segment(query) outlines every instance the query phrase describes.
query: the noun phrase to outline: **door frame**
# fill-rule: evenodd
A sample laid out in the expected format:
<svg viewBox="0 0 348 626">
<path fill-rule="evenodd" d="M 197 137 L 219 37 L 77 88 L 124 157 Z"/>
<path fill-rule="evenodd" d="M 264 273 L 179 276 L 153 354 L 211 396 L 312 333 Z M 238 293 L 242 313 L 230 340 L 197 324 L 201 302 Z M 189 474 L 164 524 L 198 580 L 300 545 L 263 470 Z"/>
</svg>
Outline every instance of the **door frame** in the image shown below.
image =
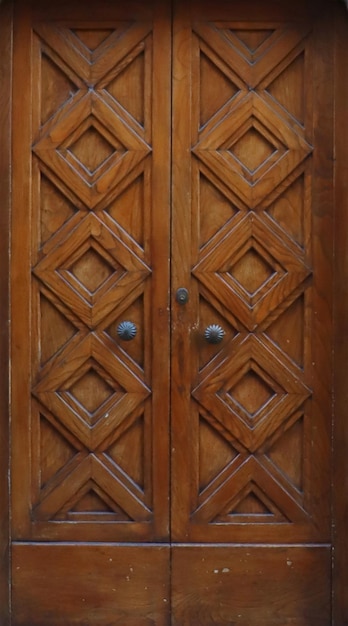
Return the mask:
<svg viewBox="0 0 348 626">
<path fill-rule="evenodd" d="M 0 151 L 0 260 L 1 267 L 0 278 L 0 322 L 1 326 L 0 337 L 0 491 L 0 623 L 6 626 L 10 625 L 10 589 L 9 514 L 9 484 L 8 480 L 9 464 L 9 425 L 10 421 L 9 400 L 9 291 L 9 241 L 11 198 L 11 119 L 12 97 L 12 60 L 13 2 L 6 2 L 0 5 Z"/>
<path fill-rule="evenodd" d="M 335 20 L 334 82 L 335 119 L 334 138 L 334 196 L 335 200 L 334 285 L 334 369 L 332 378 L 335 415 L 333 438 L 335 449 L 333 472 L 333 514 L 335 521 L 334 547 L 336 556 L 333 574 L 333 623 L 340 626 L 348 623 L 348 594 L 346 590 L 346 580 L 348 576 L 348 536 L 346 528 L 348 517 L 348 421 L 346 416 L 348 401 L 347 361 L 348 357 L 348 251 L 348 133 L 341 132 L 346 126 L 346 105 L 348 98 L 348 15 L 343 2 L 328 0 L 334 2 Z M 13 2 L 9 0 L 0 1 L 0 214 L 0 368 L 1 373 L 0 380 L 0 623 L 4 626 L 10 626 L 10 561 L 9 496 L 9 425 L 11 415 L 9 405 L 9 321 L 10 317 L 9 302 L 9 257 L 11 201 L 11 136 L 12 72 L 13 51 L 12 44 L 13 22 Z"/>
<path fill-rule="evenodd" d="M 347 418 L 348 394 L 347 366 L 348 350 L 348 291 L 345 286 L 348 281 L 348 134 L 341 131 L 346 127 L 346 110 L 348 99 L 348 13 L 343 3 L 335 3 L 335 30 L 336 34 L 334 56 L 334 105 L 335 109 L 334 134 L 334 196 L 335 208 L 334 231 L 334 320 L 334 369 L 333 373 L 334 417 L 333 442 L 335 453 L 333 457 L 333 517 L 335 521 L 334 547 L 335 553 L 335 565 L 333 573 L 333 622 L 339 626 L 348 623 L 348 598 L 347 587 L 348 567 L 348 539 L 346 526 L 348 518 L 348 422 Z"/>
</svg>

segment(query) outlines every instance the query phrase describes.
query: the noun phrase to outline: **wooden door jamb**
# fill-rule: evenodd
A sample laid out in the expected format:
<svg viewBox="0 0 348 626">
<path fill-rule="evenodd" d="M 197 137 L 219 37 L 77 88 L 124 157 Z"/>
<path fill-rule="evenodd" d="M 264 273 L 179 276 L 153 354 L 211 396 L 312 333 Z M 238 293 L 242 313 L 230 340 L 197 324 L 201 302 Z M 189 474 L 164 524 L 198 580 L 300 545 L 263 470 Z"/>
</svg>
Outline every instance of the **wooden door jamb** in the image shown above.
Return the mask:
<svg viewBox="0 0 348 626">
<path fill-rule="evenodd" d="M 343 4 L 335 3 L 335 50 L 334 73 L 335 95 L 334 93 L 335 111 L 334 163 L 335 169 L 334 188 L 335 218 L 334 304 L 334 431 L 333 518 L 335 522 L 334 538 L 333 605 L 333 624 L 340 626 L 348 625 L 348 597 L 347 588 L 348 566 L 348 538 L 347 531 L 348 509 L 348 421 L 347 417 L 348 397 L 347 365 L 348 355 L 348 188 L 348 142 L 347 121 L 348 83 L 348 16 Z"/>
<path fill-rule="evenodd" d="M 9 584 L 10 580 L 9 533 L 9 486 L 8 482 L 9 462 L 9 324 L 9 229 L 11 194 L 11 184 L 10 180 L 11 168 L 11 93 L 12 57 L 12 35 L 13 7 L 12 2 L 5 2 L 0 7 L 0 269 L 0 418 L 0 622 L 3 626 L 7 626 L 10 622 L 10 601 Z"/>
</svg>

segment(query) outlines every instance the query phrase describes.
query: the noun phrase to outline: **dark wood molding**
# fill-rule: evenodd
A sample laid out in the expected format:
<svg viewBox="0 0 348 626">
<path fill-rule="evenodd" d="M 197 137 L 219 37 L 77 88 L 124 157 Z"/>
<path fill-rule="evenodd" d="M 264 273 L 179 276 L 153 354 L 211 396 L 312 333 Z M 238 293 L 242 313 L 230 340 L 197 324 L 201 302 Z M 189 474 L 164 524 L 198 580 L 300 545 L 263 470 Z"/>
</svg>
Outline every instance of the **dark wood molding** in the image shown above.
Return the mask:
<svg viewBox="0 0 348 626">
<path fill-rule="evenodd" d="M 347 589 L 348 567 L 348 536 L 347 531 L 348 509 L 348 421 L 347 417 L 348 403 L 348 385 L 347 381 L 348 363 L 348 149 L 347 107 L 348 97 L 348 19 L 344 6 L 337 3 L 336 7 L 335 42 L 335 191 L 335 285 L 335 309 L 334 313 L 335 333 L 335 368 L 334 391 L 335 407 L 334 438 L 334 514 L 336 526 L 335 531 L 334 606 L 334 623 L 340 626 L 348 623 L 348 593 Z"/>
<path fill-rule="evenodd" d="M 11 85 L 12 63 L 12 3 L 6 2 L 0 7 L 0 81 L 1 85 L 0 96 L 0 242 L 0 360 L 0 508 L 0 623 L 5 626 L 10 623 L 9 610 L 9 504 L 8 481 L 9 453 L 9 395 L 8 391 L 9 335 L 8 331 L 9 305 L 8 289 L 9 259 L 8 251 L 9 245 L 9 219 L 11 190 L 10 192 L 11 130 Z"/>
</svg>

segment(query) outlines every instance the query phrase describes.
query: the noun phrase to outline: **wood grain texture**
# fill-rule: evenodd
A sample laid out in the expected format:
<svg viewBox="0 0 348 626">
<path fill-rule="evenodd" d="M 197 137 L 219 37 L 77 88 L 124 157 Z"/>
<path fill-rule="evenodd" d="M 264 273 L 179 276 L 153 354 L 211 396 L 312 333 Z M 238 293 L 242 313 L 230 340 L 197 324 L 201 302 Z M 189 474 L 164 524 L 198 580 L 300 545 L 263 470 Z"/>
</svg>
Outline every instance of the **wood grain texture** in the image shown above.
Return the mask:
<svg viewBox="0 0 348 626">
<path fill-rule="evenodd" d="M 306 8 L 294 26 L 292 8 L 284 5 L 281 21 L 275 23 L 270 6 L 262 8 L 262 15 L 255 11 L 247 22 L 243 21 L 244 7 L 215 3 L 189 4 L 177 2 L 174 16 L 173 131 L 173 286 L 189 286 L 190 302 L 182 308 L 173 302 L 173 487 L 172 528 L 176 541 L 275 541 L 329 541 L 330 469 L 332 310 L 332 256 L 333 252 L 332 89 L 328 67 L 332 65 L 331 14 L 323 8 L 319 18 L 309 16 Z M 207 345 L 203 337 L 207 326 L 218 323 L 225 333 L 220 345 Z"/>
<path fill-rule="evenodd" d="M 335 134 L 335 247 L 336 251 L 335 266 L 335 309 L 334 313 L 335 337 L 334 385 L 335 399 L 334 444 L 335 453 L 334 476 L 334 505 L 335 527 L 334 539 L 335 551 L 335 562 L 333 583 L 334 587 L 334 621 L 338 624 L 348 624 L 348 543 L 347 530 L 348 508 L 348 461 L 347 457 L 348 441 L 347 410 L 348 397 L 347 370 L 348 339 L 347 335 L 348 303 L 347 278 L 348 266 L 348 220 L 348 171 L 346 117 L 348 94 L 348 68 L 346 60 L 348 53 L 348 20 L 345 7 L 337 5 L 335 19 L 336 42 L 335 47 L 335 91 L 336 111 Z"/>
<path fill-rule="evenodd" d="M 12 5 L 6 4 L 0 7 L 0 81 L 1 85 L 0 96 L 0 134 L 1 138 L 0 147 L 0 237 L 1 261 L 0 284 L 0 322 L 1 326 L 0 339 L 0 368 L 1 372 L 0 383 L 0 623 L 6 626 L 9 622 L 9 521 L 8 471 L 9 467 L 9 409 L 8 376 L 9 339 L 8 334 L 9 305 L 8 290 L 9 261 L 8 257 L 9 235 L 10 200 L 11 196 L 10 183 L 11 133 L 11 103 L 12 43 Z"/>
<path fill-rule="evenodd" d="M 93 545 L 63 545 L 32 544 L 22 545 L 14 544 L 13 549 L 13 626 L 58 626 L 87 624 L 91 626 L 109 626 L 117 624 L 127 626 L 167 626 L 170 603 L 169 592 L 169 547 L 147 546 L 113 546 L 105 544 Z M 47 575 L 48 570 L 52 572 L 52 576 Z"/>
<path fill-rule="evenodd" d="M 332 379 L 333 365 L 333 292 L 334 226 L 333 131 L 334 110 L 333 89 L 333 7 L 329 5 L 321 7 L 321 17 L 316 21 L 313 37 L 313 47 L 316 51 L 313 66 L 313 94 L 314 102 L 321 102 L 321 107 L 315 107 L 313 121 L 313 186 L 312 190 L 313 216 L 312 252 L 313 258 L 312 306 L 309 321 L 312 332 L 312 342 L 311 355 L 312 369 L 307 371 L 306 382 L 313 390 L 313 403 L 311 409 L 311 430 L 310 438 L 316 451 L 314 455 L 306 454 L 312 460 L 308 464 L 308 471 L 314 484 L 318 484 L 318 494 L 310 496 L 311 508 L 315 519 L 319 520 L 325 536 L 332 541 L 332 522 L 329 504 L 332 498 L 330 483 L 328 476 L 333 463 L 331 438 L 333 421 L 332 399 L 333 395 Z M 317 463 L 318 458 L 322 459 L 321 463 Z M 331 340 L 325 341 L 325 336 Z"/>
<path fill-rule="evenodd" d="M 18 439 L 25 450 L 30 450 L 30 428 L 28 418 L 28 408 L 30 404 L 30 374 L 31 370 L 30 353 L 30 269 L 30 225 L 31 203 L 30 193 L 31 157 L 30 116 L 23 116 L 23 110 L 31 111 L 30 72 L 22 72 L 22 53 L 28 60 L 30 56 L 30 32 L 27 27 L 28 19 L 27 7 L 16 5 L 14 16 L 13 108 L 12 113 L 13 126 L 12 183 L 11 255 L 15 261 L 12 265 L 10 274 L 11 288 L 11 308 L 18 314 L 12 319 L 11 342 L 11 376 L 13 380 L 11 402 L 12 416 L 19 416 L 11 424 L 12 440 Z M 11 487 L 12 491 L 11 504 L 12 519 L 20 518 L 20 532 L 29 533 L 30 515 L 28 508 L 30 497 L 30 463 L 27 455 L 20 455 L 11 470 Z M 13 499 L 13 493 L 21 493 L 24 497 Z M 18 179 L 22 184 L 15 184 Z M 24 205 L 26 210 L 21 210 Z"/>
<path fill-rule="evenodd" d="M 143 624 L 271 626 L 348 623 L 347 469 L 346 384 L 347 181 L 346 152 L 347 17 L 329 0 L 278 2 L 207 0 L 101 2 L 16 0 L 14 40 L 12 282 L 13 441 L 13 626 Z M 7 395 L 0 385 L 0 409 L 6 423 L 0 434 L 0 535 L 5 551 L 0 568 L 0 623 L 8 621 L 7 554 Z M 9 204 L 9 103 L 6 99 L 0 114 L 5 139 L 0 148 L 0 199 Z M 10 3 L 1 9 L 0 68 L 6 91 L 10 92 Z M 330 517 L 333 368 L 336 417 L 334 424 L 334 521 Z M 7 369 L 7 298 L 1 300 L 4 325 L 0 340 L 2 367 Z M 117 328 L 125 319 L 134 322 L 138 332 L 131 342 L 120 341 Z M 209 344 L 204 331 L 212 324 L 223 327 L 223 343 Z M 178 287 L 189 289 L 189 302 L 182 306 L 175 298 Z M 6 292 L 7 256 L 0 279 L 0 293 Z M 6 236 L 7 212 L 1 212 L 1 236 Z M 331 554 L 337 557 L 331 589 Z M 330 541 L 336 523 L 334 554 Z M 331 619 L 331 591 L 335 602 Z"/>
<path fill-rule="evenodd" d="M 307 626 L 312 623 L 327 626 L 330 622 L 331 601 L 330 594 L 330 548 L 322 546 L 311 546 L 293 547 L 289 546 L 257 547 L 250 546 L 206 546 L 203 551 L 201 546 L 181 546 L 173 547 L 172 571 L 173 575 L 173 626 L 190 626 L 195 623 L 204 626 L 227 626 L 231 624 L 246 626 L 253 624 L 261 626 L 282 626 L 295 623 L 299 626 Z"/>
<path fill-rule="evenodd" d="M 22 480 L 15 467 L 26 468 L 27 483 L 14 491 L 14 527 L 17 538 L 115 540 L 168 539 L 169 439 L 169 311 L 168 302 L 170 127 L 170 31 L 169 4 L 154 3 L 136 19 L 138 3 L 130 3 L 125 16 L 125 8 L 115 7 L 111 19 L 108 6 L 101 7 L 97 22 L 75 1 L 65 23 L 49 21 L 50 11 L 43 8 L 38 20 L 34 8 L 18 2 L 17 40 L 15 67 L 15 89 L 18 103 L 13 115 L 23 117 L 13 140 L 16 154 L 15 181 L 18 174 L 26 179 L 14 201 L 13 290 L 13 337 L 14 373 L 21 359 L 27 369 L 13 379 L 14 428 L 14 486 Z M 126 321 L 135 324 L 135 339 L 128 343 L 118 335 L 119 325 Z M 23 84 L 23 99 L 19 99 L 20 78 L 24 71 L 28 80 Z M 30 209 L 22 220 L 22 199 Z M 25 104 L 28 116 L 20 115 Z M 16 343 L 22 332 L 26 337 Z M 23 245 L 23 255 L 16 261 Z"/>
</svg>

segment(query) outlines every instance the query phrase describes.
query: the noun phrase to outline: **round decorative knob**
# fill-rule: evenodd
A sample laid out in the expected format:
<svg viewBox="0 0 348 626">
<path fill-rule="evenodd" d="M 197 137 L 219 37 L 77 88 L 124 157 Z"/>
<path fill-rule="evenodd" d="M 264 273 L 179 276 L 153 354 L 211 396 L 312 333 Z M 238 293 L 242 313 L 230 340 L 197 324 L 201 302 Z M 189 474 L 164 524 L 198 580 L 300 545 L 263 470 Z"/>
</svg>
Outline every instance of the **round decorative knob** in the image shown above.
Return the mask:
<svg viewBox="0 0 348 626">
<path fill-rule="evenodd" d="M 118 325 L 117 329 L 117 333 L 120 339 L 124 341 L 128 341 L 133 340 L 137 333 L 137 330 L 136 326 L 133 322 L 129 321 L 123 321 Z"/>
<path fill-rule="evenodd" d="M 216 344 L 220 343 L 223 339 L 225 332 L 222 327 L 216 324 L 212 324 L 207 327 L 204 333 L 205 338 L 207 342 L 212 344 Z"/>
</svg>

